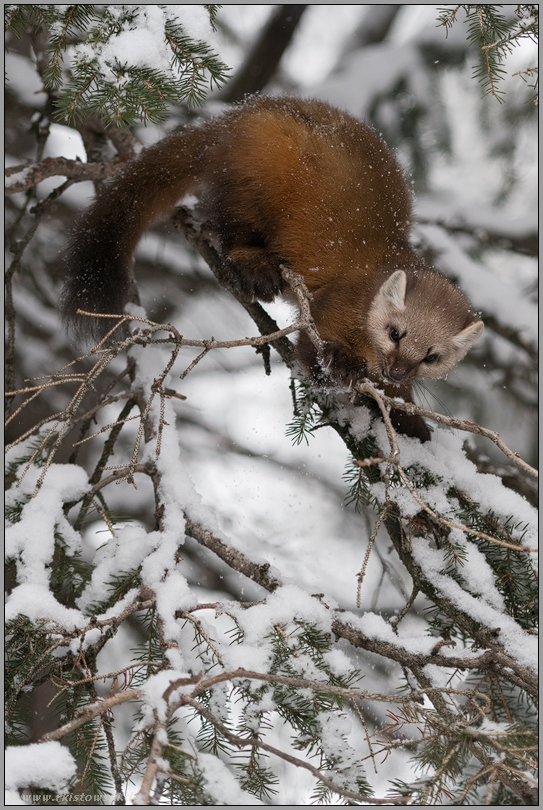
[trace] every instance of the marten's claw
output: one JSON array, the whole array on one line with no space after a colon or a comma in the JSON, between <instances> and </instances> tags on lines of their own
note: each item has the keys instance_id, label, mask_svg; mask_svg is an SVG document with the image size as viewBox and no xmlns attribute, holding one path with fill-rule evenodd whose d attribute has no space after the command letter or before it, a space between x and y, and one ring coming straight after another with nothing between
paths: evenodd
<instances>
[{"instance_id":1,"label":"marten's claw","mask_svg":"<svg viewBox=\"0 0 543 810\"><path fill-rule=\"evenodd\" d=\"M355 383L363 379L367 372L366 365L363 359L353 353L350 348L338 341L325 341L323 346L319 365L322 371L323 377L320 381L328 385L333 384L350 390Z\"/></svg>"},{"instance_id":2,"label":"marten's claw","mask_svg":"<svg viewBox=\"0 0 543 810\"><path fill-rule=\"evenodd\" d=\"M250 301L259 300L265 302L271 302L284 290L285 284L281 274L280 267L281 261L279 257L273 257L260 248L250 246L246 247L242 246L231 249L227 254L227 260L226 264L233 283L237 286L243 297Z\"/></svg>"}]
</instances>

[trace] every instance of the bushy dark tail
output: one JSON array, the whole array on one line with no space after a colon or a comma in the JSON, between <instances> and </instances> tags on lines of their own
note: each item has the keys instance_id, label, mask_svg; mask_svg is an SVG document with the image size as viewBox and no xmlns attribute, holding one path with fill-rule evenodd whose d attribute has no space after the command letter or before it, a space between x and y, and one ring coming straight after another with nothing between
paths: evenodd
<instances>
[{"instance_id":1,"label":"bushy dark tail","mask_svg":"<svg viewBox=\"0 0 543 810\"><path fill-rule=\"evenodd\" d=\"M110 319L78 315L78 310L100 314L121 314L127 301L130 284L130 268L133 252L144 231L159 217L171 211L177 201L195 185L206 140L206 127L181 129L145 151L126 165L110 184L101 189L91 207L80 217L72 234L65 258L67 277L61 300L61 310L64 323L77 340L100 340L116 322Z\"/></svg>"}]
</instances>

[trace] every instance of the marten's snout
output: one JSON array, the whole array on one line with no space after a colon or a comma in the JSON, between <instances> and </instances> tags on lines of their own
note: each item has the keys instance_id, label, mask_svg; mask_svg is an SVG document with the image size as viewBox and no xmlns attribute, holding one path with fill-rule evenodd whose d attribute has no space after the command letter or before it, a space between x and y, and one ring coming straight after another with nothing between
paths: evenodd
<instances>
[{"instance_id":1,"label":"marten's snout","mask_svg":"<svg viewBox=\"0 0 543 810\"><path fill-rule=\"evenodd\" d=\"M404 359L397 356L389 358L388 367L383 369L383 376L395 383L405 382L406 378L410 377L413 370L413 364Z\"/></svg>"}]
</instances>

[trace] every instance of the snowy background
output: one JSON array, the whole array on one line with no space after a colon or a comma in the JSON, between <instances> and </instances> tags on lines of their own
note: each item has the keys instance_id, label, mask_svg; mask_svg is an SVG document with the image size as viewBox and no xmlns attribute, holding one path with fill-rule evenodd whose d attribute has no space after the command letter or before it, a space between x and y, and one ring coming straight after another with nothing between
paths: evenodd
<instances>
[{"instance_id":1,"label":"snowy background","mask_svg":"<svg viewBox=\"0 0 543 810\"><path fill-rule=\"evenodd\" d=\"M309 5L269 90L324 99L375 125L394 148L413 182L418 222L412 235L418 247L463 287L487 322L483 339L446 381L426 383L418 399L433 409L497 429L506 443L532 465L537 461L535 349L537 341L537 259L531 243L537 231L537 126L527 86L514 73L535 61L535 46L528 42L513 52L507 66L505 105L486 97L471 76L475 55L466 51L465 30L459 23L448 36L436 26L437 6L403 5L384 41L360 48L355 34L373 5ZM364 630L385 638L384 621L403 608L411 592L410 578L393 551L386 533L379 534L369 562L357 609L357 578L376 516L369 510L360 514L343 505L348 486L342 479L348 460L347 449L332 429L319 429L307 444L293 445L285 430L293 415L288 370L272 355L272 374L265 377L261 358L249 347L211 352L181 384L175 381L199 351L183 348L172 374L176 389L187 398L172 404L183 472L201 498L202 510L236 546L256 562L267 562L293 590L280 598L304 610L304 594L324 593L342 608L365 620ZM152 320L173 323L186 338L227 340L255 334L255 328L234 299L218 286L209 270L166 221L147 234L137 249L136 272L143 306ZM59 325L56 309L61 278L59 257L74 213L86 205L94 191L91 182L71 186L45 218L28 253L13 294L18 315L19 380L52 372L70 359L72 349ZM187 538L183 560L175 569L201 603L227 599L261 599L263 591ZM30 55L14 46L6 60L13 101L7 117L7 164L15 165L34 155L23 125L44 100ZM108 488L108 508L118 519L117 550L125 543L126 567L146 554L143 543L154 527L152 486L139 478L137 491L126 483ZM273 6L225 4L212 44L235 73ZM430 451L438 470L473 493L479 484L470 467L459 464L461 437L438 427ZM83 555L102 566L84 602L92 603L120 560L103 550L110 532L94 513L83 531ZM283 763L273 805L307 804L313 788L313 777ZM513 511L525 522L534 520L530 506L496 481L472 496L503 515ZM399 675L373 655L357 656L343 647L361 673L365 690L392 691ZM87 159L77 130L53 123L43 155ZM515 629L506 628L503 607L481 555L473 552L471 576L485 582L484 600L513 646ZM411 779L408 753L397 751L377 773L367 770L377 796L384 795L389 778ZM13 436L47 413L65 408L67 392L53 387L43 393L41 404L15 420ZM408 649L424 647L428 626L421 596L400 627ZM47 493L33 518L43 522L56 506L50 494L83 485L58 471L51 470ZM46 609L46 549L41 545L41 571L27 569L37 617ZM132 642L129 629L121 630L116 650L106 647L98 664L103 671L114 671ZM124 464L130 456L138 427L127 423L110 464ZM183 120L175 110L166 125L136 129L136 137L147 146ZM293 310L280 300L266 308L282 327L294 319ZM85 467L92 471L101 451L100 443L84 448ZM474 445L498 466L503 460L489 442ZM95 430L115 420L120 406L100 412ZM225 630L211 610L199 615L217 635ZM62 180L54 177L38 185L38 198L44 199ZM120 747L128 732L131 712L125 710L117 729ZM272 744L288 745L286 730L277 723L270 737ZM30 592L14 590L10 610L16 613ZM220 98L211 96L206 110L220 110ZM59 761L59 770L70 776L70 763ZM373 719L377 725L385 720L385 706ZM35 483L29 475L23 488L30 494ZM440 564L419 550L429 567ZM242 802L234 790L232 803Z\"/></svg>"}]
</instances>

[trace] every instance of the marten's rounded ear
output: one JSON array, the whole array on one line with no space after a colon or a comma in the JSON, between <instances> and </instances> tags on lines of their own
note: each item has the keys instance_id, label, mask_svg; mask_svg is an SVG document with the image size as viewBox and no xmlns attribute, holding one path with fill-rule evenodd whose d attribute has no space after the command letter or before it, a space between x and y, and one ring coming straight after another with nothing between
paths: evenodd
<instances>
[{"instance_id":1,"label":"marten's rounded ear","mask_svg":"<svg viewBox=\"0 0 543 810\"><path fill-rule=\"evenodd\" d=\"M465 354L479 338L483 332L484 326L483 321L478 321L471 324L455 336L452 339L453 344Z\"/></svg>"},{"instance_id":2,"label":"marten's rounded ear","mask_svg":"<svg viewBox=\"0 0 543 810\"><path fill-rule=\"evenodd\" d=\"M396 309L401 310L405 308L405 302L406 284L407 280L406 273L402 270L396 270L381 286L378 295L382 296L387 302L393 305Z\"/></svg>"}]
</instances>

